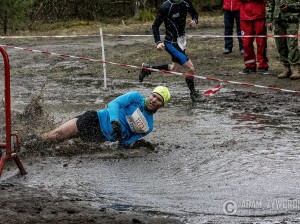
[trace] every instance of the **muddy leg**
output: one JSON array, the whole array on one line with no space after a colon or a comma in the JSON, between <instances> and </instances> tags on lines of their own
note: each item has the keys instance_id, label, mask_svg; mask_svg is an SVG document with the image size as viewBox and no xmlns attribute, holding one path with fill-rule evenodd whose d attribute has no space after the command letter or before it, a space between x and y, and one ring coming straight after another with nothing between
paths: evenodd
<instances>
[{"instance_id":1,"label":"muddy leg","mask_svg":"<svg viewBox=\"0 0 300 224\"><path fill-rule=\"evenodd\" d=\"M190 77L186 77L186 82L189 89L191 93L192 93L196 92L194 82L194 77L192 76ZM183 66L187 71L188 74L194 75L195 69L193 63L192 64L191 60L188 60Z\"/></svg>"},{"instance_id":2,"label":"muddy leg","mask_svg":"<svg viewBox=\"0 0 300 224\"><path fill-rule=\"evenodd\" d=\"M49 132L43 134L42 137L43 140L62 140L75 136L78 132L77 126L76 121L77 123L78 118L74 118L61 125L61 126Z\"/></svg>"}]
</instances>

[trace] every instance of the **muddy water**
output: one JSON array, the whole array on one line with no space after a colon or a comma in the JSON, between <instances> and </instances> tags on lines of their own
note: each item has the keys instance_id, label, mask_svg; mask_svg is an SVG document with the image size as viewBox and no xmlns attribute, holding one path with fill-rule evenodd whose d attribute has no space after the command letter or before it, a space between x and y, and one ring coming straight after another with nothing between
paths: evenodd
<instances>
[{"instance_id":1,"label":"muddy water","mask_svg":"<svg viewBox=\"0 0 300 224\"><path fill-rule=\"evenodd\" d=\"M300 180L298 171L300 155L299 149L299 116L290 115L283 121L276 115L270 113L239 112L220 108L212 101L223 99L219 104L233 97L232 93L226 88L214 98L207 98L203 104L191 104L187 94L183 94L171 86L173 94L173 102L156 115L156 129L147 139L158 144L156 151L137 157L125 158L111 158L103 159L99 153L83 155L72 155L68 157L48 157L39 159L27 166L28 174L22 181L25 185L49 191L55 196L61 196L90 203L94 206L104 206L121 210L132 210L153 213L172 214L189 223L216 221L223 223L248 221L252 220L261 221L282 219L286 217L292 220L297 220L297 212L300 201L298 197ZM104 106L106 100L102 98L111 94L104 92L100 98L98 90L91 84L89 97L95 102L83 102L84 89L77 88L74 94L69 94L74 90L72 84L68 87L57 82L48 86L45 91L45 106L57 122L76 115L84 109ZM232 217L224 213L224 205L227 201L237 203L237 210ZM152 87L135 88L145 94L151 91ZM230 213L235 207L230 203L227 209ZM69 104L60 106L62 97ZM22 101L17 96L15 102ZM59 90L64 93L57 94ZM86 83L90 78L85 78Z\"/></svg>"},{"instance_id":2,"label":"muddy water","mask_svg":"<svg viewBox=\"0 0 300 224\"><path fill-rule=\"evenodd\" d=\"M155 131L145 138L157 144L155 152L140 149L132 154L125 150L112 149L104 153L97 150L93 153L74 153L67 156L40 156L32 158L26 156L25 162L28 175L19 180L26 186L47 190L54 196L59 196L88 203L96 207L108 207L120 210L132 210L150 213L175 216L187 223L242 223L246 222L275 223L276 221L299 222L300 199L299 194L300 175L298 171L300 167L300 117L299 111L300 101L298 96L253 89L224 87L216 96L204 99L203 103L195 104L191 103L184 83L168 83L172 94L172 103L157 113L155 118L156 124ZM146 95L160 82L140 84L120 78L110 80L109 91L102 89L102 78L93 74L82 73L89 66L84 63L66 63L52 58L48 65L38 63L28 66L36 72L31 73L26 69L26 75L15 75L12 82L13 106L15 111L22 112L33 95L43 94L43 107L50 116L51 122L58 124L86 110L102 108L115 96L131 90L137 90ZM60 66L62 70L76 67L81 73L72 73L67 76L49 76L44 73ZM204 83L200 88L205 89L212 87L212 83ZM74 146L68 142L67 146L71 151ZM9 177L13 170L5 174ZM12 57L17 60L17 54ZM18 63L12 65L17 67Z\"/></svg>"}]
</instances>

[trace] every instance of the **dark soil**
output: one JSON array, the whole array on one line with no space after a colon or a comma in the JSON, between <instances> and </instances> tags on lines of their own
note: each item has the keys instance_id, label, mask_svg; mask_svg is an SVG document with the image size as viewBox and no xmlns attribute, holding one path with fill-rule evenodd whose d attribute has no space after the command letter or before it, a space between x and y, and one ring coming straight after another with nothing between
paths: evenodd
<instances>
[{"instance_id":1,"label":"dark soil","mask_svg":"<svg viewBox=\"0 0 300 224\"><path fill-rule=\"evenodd\" d=\"M68 200L51 196L48 192L43 191L20 185L17 181L5 181L8 183L2 182L0 185L1 192L0 197L1 204L0 223L6 224L33 223L51 223L55 224L60 223L66 224L73 223L88 223L111 224L121 223L124 224L154 224L181 223L180 221L168 218L157 218L152 215L148 215L129 212L124 212L103 208L94 208L86 201L83 203L80 198L73 200Z\"/></svg>"}]
</instances>

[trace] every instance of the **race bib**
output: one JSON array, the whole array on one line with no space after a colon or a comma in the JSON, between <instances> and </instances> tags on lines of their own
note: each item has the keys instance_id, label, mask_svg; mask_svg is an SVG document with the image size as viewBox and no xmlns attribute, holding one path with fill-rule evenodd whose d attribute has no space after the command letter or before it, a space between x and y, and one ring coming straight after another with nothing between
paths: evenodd
<instances>
[{"instance_id":1,"label":"race bib","mask_svg":"<svg viewBox=\"0 0 300 224\"><path fill-rule=\"evenodd\" d=\"M184 36L179 37L177 39L177 43L180 48L184 51L186 48L186 37Z\"/></svg>"},{"instance_id":2,"label":"race bib","mask_svg":"<svg viewBox=\"0 0 300 224\"><path fill-rule=\"evenodd\" d=\"M132 131L136 133L145 133L149 130L149 126L147 121L142 113L139 108L135 110L135 111L132 115L128 116L126 116L126 118L129 124Z\"/></svg>"}]
</instances>

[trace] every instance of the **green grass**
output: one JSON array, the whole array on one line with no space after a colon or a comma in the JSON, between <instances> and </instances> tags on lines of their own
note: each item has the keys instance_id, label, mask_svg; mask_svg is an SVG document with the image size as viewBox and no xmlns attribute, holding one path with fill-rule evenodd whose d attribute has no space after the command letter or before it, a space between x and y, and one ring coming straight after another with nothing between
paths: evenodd
<instances>
[{"instance_id":1,"label":"green grass","mask_svg":"<svg viewBox=\"0 0 300 224\"><path fill-rule=\"evenodd\" d=\"M126 18L128 19L120 18L111 19L103 18L96 20L91 21L85 20L77 20L51 21L35 21L32 26L30 30L20 30L10 34L12 35L99 35L99 28L102 28L105 33L119 34L123 33L130 34L151 34L151 27L153 22L155 18L155 14L149 10L142 10L137 18ZM210 13L200 14L199 23L200 30L204 27L218 27L223 26L223 15L219 13ZM161 27L163 30L163 25Z\"/></svg>"},{"instance_id":2,"label":"green grass","mask_svg":"<svg viewBox=\"0 0 300 224\"><path fill-rule=\"evenodd\" d=\"M141 10L138 17L139 20L144 22L149 21L153 21L155 18L155 14L149 10Z\"/></svg>"}]
</instances>

